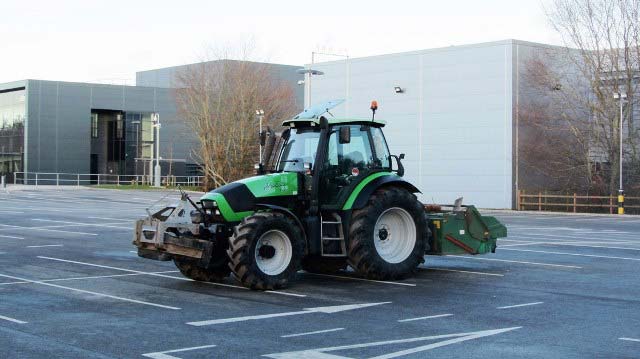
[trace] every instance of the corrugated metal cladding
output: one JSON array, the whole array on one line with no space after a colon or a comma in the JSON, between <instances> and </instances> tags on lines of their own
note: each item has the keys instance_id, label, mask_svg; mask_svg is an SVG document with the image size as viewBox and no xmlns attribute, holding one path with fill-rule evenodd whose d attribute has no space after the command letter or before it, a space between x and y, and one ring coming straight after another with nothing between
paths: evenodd
<instances>
[{"instance_id":1,"label":"corrugated metal cladding","mask_svg":"<svg viewBox=\"0 0 640 359\"><path fill-rule=\"evenodd\" d=\"M417 185L422 192L421 201L428 203L452 203L457 198L463 196L465 202L485 208L511 208L513 193L512 158L513 88L513 40L353 59L308 65L326 74L312 77L310 87L310 103L336 98L346 98L347 102L331 112L337 117L371 117L370 100L378 100L379 109L375 116L387 122L385 132L392 154L405 153L406 178ZM396 93L395 86L402 88L402 93Z\"/></svg>"},{"instance_id":2,"label":"corrugated metal cladding","mask_svg":"<svg viewBox=\"0 0 640 359\"><path fill-rule=\"evenodd\" d=\"M184 125L177 117L172 95L170 89L51 81L27 80L27 134L26 169L31 172L49 172L90 173L90 115L92 110L113 110L139 112L159 112L164 132L173 134L161 139L161 156L168 158L189 158L192 143L190 137L179 136L185 132ZM168 153L169 148L173 153Z\"/></svg>"}]
</instances>

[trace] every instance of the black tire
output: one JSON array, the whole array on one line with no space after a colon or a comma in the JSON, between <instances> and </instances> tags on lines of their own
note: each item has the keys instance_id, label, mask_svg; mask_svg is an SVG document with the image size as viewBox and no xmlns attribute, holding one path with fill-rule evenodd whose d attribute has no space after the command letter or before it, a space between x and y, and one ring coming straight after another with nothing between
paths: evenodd
<instances>
[{"instance_id":1,"label":"black tire","mask_svg":"<svg viewBox=\"0 0 640 359\"><path fill-rule=\"evenodd\" d=\"M348 265L346 259L342 258L330 258L318 256L306 256L302 261L302 269L309 273L326 274L335 274L346 269Z\"/></svg>"},{"instance_id":2,"label":"black tire","mask_svg":"<svg viewBox=\"0 0 640 359\"><path fill-rule=\"evenodd\" d=\"M396 187L387 187L376 190L369 199L365 207L353 211L351 224L349 230L349 241L348 258L349 264L358 272L371 279L382 280L388 280L404 278L414 273L419 265L424 262L424 256L428 238L428 219L422 205L413 194L404 189ZM411 251L405 259L396 263L391 263L381 257L374 242L374 235L381 236L375 233L375 227L379 217L387 210L393 208L400 208L407 212L413 220L416 228L416 239Z\"/></svg>"},{"instance_id":3,"label":"black tire","mask_svg":"<svg viewBox=\"0 0 640 359\"><path fill-rule=\"evenodd\" d=\"M221 282L229 275L230 271L226 262L225 262L223 266L219 266L211 268L205 268L198 265L192 261L173 258L176 266L185 277L198 281L215 282Z\"/></svg>"},{"instance_id":4,"label":"black tire","mask_svg":"<svg viewBox=\"0 0 640 359\"><path fill-rule=\"evenodd\" d=\"M174 263L176 266L185 277L198 281L220 282L230 275L230 270L228 266L228 257L226 251L228 247L228 241L215 241L212 255L206 268L198 264L198 260L188 257L178 256L174 256ZM185 237L199 239L203 238L193 236L191 232L181 233L176 228L170 228L166 231L177 237Z\"/></svg>"},{"instance_id":5,"label":"black tire","mask_svg":"<svg viewBox=\"0 0 640 359\"><path fill-rule=\"evenodd\" d=\"M252 289L263 290L271 290L285 287L295 276L300 267L305 248L302 231L300 227L293 220L281 213L275 212L258 212L244 219L234 229L234 234L230 237L229 248L227 252L230 260L229 266L234 277L243 285ZM258 261L265 261L256 251L259 241L264 234L271 231L276 231L284 234L290 244L291 255L285 270L278 273L265 273L260 267ZM275 248L271 258L276 258L280 253Z\"/></svg>"}]
</instances>

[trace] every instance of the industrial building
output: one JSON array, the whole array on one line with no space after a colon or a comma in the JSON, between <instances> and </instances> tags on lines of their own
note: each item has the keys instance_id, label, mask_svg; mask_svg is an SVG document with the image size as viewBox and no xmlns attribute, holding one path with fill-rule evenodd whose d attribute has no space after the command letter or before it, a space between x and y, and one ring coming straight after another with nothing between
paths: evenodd
<instances>
[{"instance_id":1,"label":"industrial building","mask_svg":"<svg viewBox=\"0 0 640 359\"><path fill-rule=\"evenodd\" d=\"M345 98L347 102L331 111L337 117L370 117L369 102L377 99L379 107L376 117L387 121L385 132L392 154L405 153L405 176L422 190L421 201L428 203L453 203L456 198L464 195L464 201L485 208L515 208L516 192L529 179L522 175L518 159L518 104L524 94L531 96L522 80L527 59L542 51L567 51L563 48L514 40L433 49L309 64L307 68L320 71L322 75L311 76L307 89L306 99L313 103L335 98Z\"/></svg>"},{"instance_id":2,"label":"industrial building","mask_svg":"<svg viewBox=\"0 0 640 359\"><path fill-rule=\"evenodd\" d=\"M449 204L462 195L465 201L486 208L516 208L516 192L540 180L520 163L519 103L541 94L533 93L524 78L527 60L542 53L568 51L560 47L514 40L493 42L307 64L307 69L318 70L323 75L310 75L304 87L298 85L303 77L296 72L298 66L270 64L273 77L292 85L299 105L343 98L345 102L331 112L337 117L368 117L370 100L378 100L379 109L375 117L387 120L386 136L393 154L405 153L405 176L422 190L421 201ZM148 165L154 141L150 114L159 113L162 125L161 156L165 162L162 173L180 176L198 174L198 166L190 155L196 141L182 120L177 117L173 89L177 87L176 76L182 71L201 63L136 72L136 86L124 86L28 80L0 85L0 173L27 172L52 172L130 174L143 175L149 173Z\"/></svg>"},{"instance_id":3,"label":"industrial building","mask_svg":"<svg viewBox=\"0 0 640 359\"><path fill-rule=\"evenodd\" d=\"M156 138L152 120L152 114L158 114L161 123L160 152L163 176L168 175L179 177L199 175L199 167L191 153L198 143L186 123L177 114L174 92L176 85L174 78L179 71L203 64L188 65L138 72L136 86L109 85L103 84L32 80L26 80L0 84L0 175L7 175L10 183L18 172L19 181L24 181L24 172L30 173L29 179L39 173L41 179L58 179L54 174L62 173L62 182L76 183L77 174L82 174L82 184L95 183L112 175L120 175L126 181L151 174L151 164ZM295 73L298 66L265 64L275 80L287 82L293 88L298 104L302 107L303 88L296 84L303 77Z\"/></svg>"}]
</instances>

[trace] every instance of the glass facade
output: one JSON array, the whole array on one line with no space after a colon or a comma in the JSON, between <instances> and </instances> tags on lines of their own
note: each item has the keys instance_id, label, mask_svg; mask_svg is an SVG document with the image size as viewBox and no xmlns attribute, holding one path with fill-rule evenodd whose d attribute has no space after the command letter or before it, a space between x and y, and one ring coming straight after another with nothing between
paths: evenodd
<instances>
[{"instance_id":1,"label":"glass facade","mask_svg":"<svg viewBox=\"0 0 640 359\"><path fill-rule=\"evenodd\" d=\"M127 112L125 120L126 156L126 174L130 175L137 174L147 174L149 161L153 156L154 134L152 124L152 113Z\"/></svg>"},{"instance_id":2,"label":"glass facade","mask_svg":"<svg viewBox=\"0 0 640 359\"><path fill-rule=\"evenodd\" d=\"M93 110L91 114L91 173L131 175L145 175L148 171L148 167L144 165L150 162L154 142L151 113L137 112L124 112L116 110Z\"/></svg>"},{"instance_id":3,"label":"glass facade","mask_svg":"<svg viewBox=\"0 0 640 359\"><path fill-rule=\"evenodd\" d=\"M23 89L11 91L0 92L0 175L8 175L9 182L13 177L13 173L23 171L24 155L24 130L26 114L26 91Z\"/></svg>"}]
</instances>

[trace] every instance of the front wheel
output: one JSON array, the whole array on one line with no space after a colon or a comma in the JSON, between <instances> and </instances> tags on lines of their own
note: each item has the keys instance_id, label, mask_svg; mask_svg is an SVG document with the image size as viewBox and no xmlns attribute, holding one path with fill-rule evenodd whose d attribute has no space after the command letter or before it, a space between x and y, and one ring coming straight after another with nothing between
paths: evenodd
<instances>
[{"instance_id":1,"label":"front wheel","mask_svg":"<svg viewBox=\"0 0 640 359\"><path fill-rule=\"evenodd\" d=\"M236 279L245 286L252 289L267 290L285 287L295 276L300 267L301 260L304 253L304 244L301 230L298 225L285 215L275 212L260 212L246 218L234 228L234 234L230 239L229 248L227 252L230 260L229 266Z\"/></svg>"},{"instance_id":2,"label":"front wheel","mask_svg":"<svg viewBox=\"0 0 640 359\"><path fill-rule=\"evenodd\" d=\"M227 265L214 267L204 268L189 260L173 259L176 266L184 276L196 281L215 282L222 282L230 273L229 269Z\"/></svg>"},{"instance_id":3,"label":"front wheel","mask_svg":"<svg viewBox=\"0 0 640 359\"><path fill-rule=\"evenodd\" d=\"M370 197L366 206L353 212L349 233L350 239L348 255L350 265L359 272L372 279L385 280L402 278L414 273L419 264L423 263L428 236L427 217L422 205L414 195L403 189L395 187L386 187L378 190Z\"/></svg>"}]
</instances>

